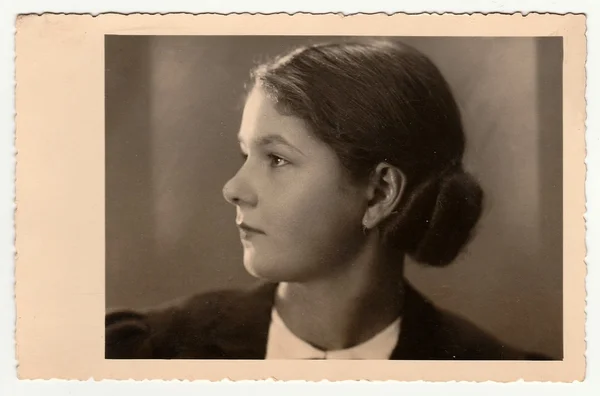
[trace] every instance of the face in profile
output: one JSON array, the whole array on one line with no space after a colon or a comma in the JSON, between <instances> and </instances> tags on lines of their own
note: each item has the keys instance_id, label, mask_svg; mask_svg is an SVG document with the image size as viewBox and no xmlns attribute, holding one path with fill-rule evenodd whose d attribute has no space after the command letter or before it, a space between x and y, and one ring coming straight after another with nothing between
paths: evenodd
<instances>
[{"instance_id":1,"label":"face in profile","mask_svg":"<svg viewBox=\"0 0 600 396\"><path fill-rule=\"evenodd\" d=\"M244 163L233 178L227 182L223 190L225 198L236 207L236 219L244 252L244 265L250 274L275 282L303 282L331 274L340 269L359 248L363 242L362 219L367 203L364 189L352 182L332 149L313 135L302 119L293 116L283 115L278 112L273 101L258 87L251 92L244 109L239 135L240 147L244 158Z\"/></svg>"}]
</instances>

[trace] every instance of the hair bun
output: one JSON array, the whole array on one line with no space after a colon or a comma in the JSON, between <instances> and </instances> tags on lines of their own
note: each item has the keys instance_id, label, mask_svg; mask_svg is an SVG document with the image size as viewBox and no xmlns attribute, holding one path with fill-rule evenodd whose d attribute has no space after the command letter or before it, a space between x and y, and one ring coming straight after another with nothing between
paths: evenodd
<instances>
[{"instance_id":1,"label":"hair bun","mask_svg":"<svg viewBox=\"0 0 600 396\"><path fill-rule=\"evenodd\" d=\"M400 237L407 253L418 262L435 266L445 266L453 261L470 239L473 229L482 213L483 192L476 180L461 168L454 168L416 189L408 201L406 217L402 222L402 229L405 230Z\"/></svg>"}]
</instances>

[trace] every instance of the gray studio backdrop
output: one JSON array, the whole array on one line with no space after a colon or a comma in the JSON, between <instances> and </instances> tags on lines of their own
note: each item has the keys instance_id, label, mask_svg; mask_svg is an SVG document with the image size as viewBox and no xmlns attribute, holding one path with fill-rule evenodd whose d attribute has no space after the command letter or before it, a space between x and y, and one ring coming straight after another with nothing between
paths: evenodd
<instances>
[{"instance_id":1,"label":"gray studio backdrop","mask_svg":"<svg viewBox=\"0 0 600 396\"><path fill-rule=\"evenodd\" d=\"M235 210L221 198L222 186L241 164L236 136L243 105L244 85L251 66L292 46L327 39L306 37L216 37L106 36L106 308L150 306L198 292L249 285L253 280L243 270L238 232L234 225ZM486 207L475 239L456 263L445 269L429 269L409 263L406 276L421 290L441 306L458 311L482 327L512 343L562 358L562 38L410 38L400 38L426 53L439 66L453 88L461 108L468 137L466 166L479 178L487 195Z\"/></svg>"}]
</instances>

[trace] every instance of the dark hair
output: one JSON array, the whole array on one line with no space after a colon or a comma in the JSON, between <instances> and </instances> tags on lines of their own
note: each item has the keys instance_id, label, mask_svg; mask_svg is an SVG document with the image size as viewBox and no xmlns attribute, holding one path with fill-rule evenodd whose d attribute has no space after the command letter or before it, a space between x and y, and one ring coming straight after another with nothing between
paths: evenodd
<instances>
[{"instance_id":1,"label":"dark hair","mask_svg":"<svg viewBox=\"0 0 600 396\"><path fill-rule=\"evenodd\" d=\"M379 162L386 162L399 168L407 177L405 193L398 210L385 227L386 241L410 255L419 262L442 267L454 260L468 240L481 214L483 193L478 184L462 167L465 139L460 113L449 86L437 67L423 54L411 47L396 41L378 41L321 44L299 48L271 62L258 66L252 73L253 81L275 100L280 112L303 118L316 135L336 152L342 164L352 177L359 179L368 176Z\"/></svg>"}]
</instances>

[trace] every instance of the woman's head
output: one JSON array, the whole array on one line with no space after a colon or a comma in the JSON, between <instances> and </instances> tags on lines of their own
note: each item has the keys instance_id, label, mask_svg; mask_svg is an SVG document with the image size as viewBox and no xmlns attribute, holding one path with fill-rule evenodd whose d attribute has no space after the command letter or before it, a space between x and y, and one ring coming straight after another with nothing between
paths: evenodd
<instances>
[{"instance_id":1,"label":"woman's head","mask_svg":"<svg viewBox=\"0 0 600 396\"><path fill-rule=\"evenodd\" d=\"M283 160L273 173L254 173L262 168L252 161L252 152L241 170L225 187L225 197L238 206L238 217L248 213L268 213L270 207L282 205L269 221L282 220L273 230L283 238L289 231L290 239L260 252L259 238L254 242L246 241L245 260L248 268L280 260L304 260L315 262L314 272L321 270L318 262L330 260L337 255L341 260L358 248L365 230L376 231L386 246L406 252L419 261L433 265L445 265L452 261L466 242L481 212L482 193L478 184L461 169L465 140L459 111L448 85L436 66L418 51L397 42L376 41L317 45L301 48L255 69L252 74L253 84L244 112L240 136L245 153L263 147L253 144L270 140L293 140L308 153L302 166ZM256 195L255 208L240 198L244 194L242 186ZM305 257L283 257L289 254L297 254ZM284 187L285 191L268 191Z\"/></svg>"}]
</instances>

